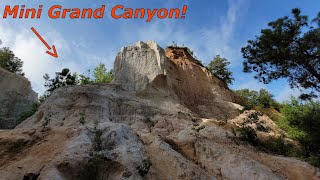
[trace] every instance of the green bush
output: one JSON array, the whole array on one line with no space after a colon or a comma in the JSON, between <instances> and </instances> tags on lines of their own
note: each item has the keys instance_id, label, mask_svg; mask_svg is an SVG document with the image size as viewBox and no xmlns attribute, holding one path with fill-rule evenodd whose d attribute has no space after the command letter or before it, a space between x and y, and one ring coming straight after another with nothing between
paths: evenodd
<instances>
[{"instance_id":1,"label":"green bush","mask_svg":"<svg viewBox=\"0 0 320 180\"><path fill-rule=\"evenodd\" d=\"M205 128L205 126L204 125L200 126L199 125L197 122L196 125L195 123L191 129L197 132L201 132L199 131Z\"/></svg>"},{"instance_id":2,"label":"green bush","mask_svg":"<svg viewBox=\"0 0 320 180\"><path fill-rule=\"evenodd\" d=\"M257 130L261 132L266 132L267 133L271 131L270 127L266 127L261 124L257 123L256 126L257 124Z\"/></svg>"},{"instance_id":3,"label":"green bush","mask_svg":"<svg viewBox=\"0 0 320 180\"><path fill-rule=\"evenodd\" d=\"M52 114L53 113L49 112L42 123L43 127L44 128L48 126L51 120Z\"/></svg>"},{"instance_id":4,"label":"green bush","mask_svg":"<svg viewBox=\"0 0 320 180\"><path fill-rule=\"evenodd\" d=\"M79 80L80 85L83 85L93 83L93 82L89 76L81 75L78 76L80 77Z\"/></svg>"},{"instance_id":5,"label":"green bush","mask_svg":"<svg viewBox=\"0 0 320 180\"><path fill-rule=\"evenodd\" d=\"M144 120L148 127L150 128L155 126L155 123L150 117L146 117L145 120Z\"/></svg>"},{"instance_id":6,"label":"green bush","mask_svg":"<svg viewBox=\"0 0 320 180\"><path fill-rule=\"evenodd\" d=\"M94 129L94 137L92 147L94 152L97 152L102 150L102 140L101 138L103 134L103 131L97 128L98 124L98 122L95 122Z\"/></svg>"},{"instance_id":7,"label":"green bush","mask_svg":"<svg viewBox=\"0 0 320 180\"><path fill-rule=\"evenodd\" d=\"M233 91L241 98L240 105L244 106L244 107L246 110L255 109L255 107L268 108L277 108L279 107L279 103L278 103L273 99L273 95L266 90L267 89L262 89L258 92L253 90L251 91L248 89L243 89L239 90Z\"/></svg>"},{"instance_id":8,"label":"green bush","mask_svg":"<svg viewBox=\"0 0 320 180\"><path fill-rule=\"evenodd\" d=\"M252 145L254 145L256 148L265 152L279 155L290 156L300 157L301 155L300 149L292 144L288 142L285 142L284 137L271 137L267 139L263 140L259 139L254 129L250 127L242 127L238 129L239 135L240 140L248 142Z\"/></svg>"},{"instance_id":9,"label":"green bush","mask_svg":"<svg viewBox=\"0 0 320 180\"><path fill-rule=\"evenodd\" d=\"M36 103L32 103L29 109L29 110L26 111L21 113L16 121L16 125L20 124L22 122L33 115L37 110L40 105L38 102L34 102Z\"/></svg>"},{"instance_id":10,"label":"green bush","mask_svg":"<svg viewBox=\"0 0 320 180\"><path fill-rule=\"evenodd\" d=\"M256 132L255 131L252 127L242 127L238 129L240 139L243 141L246 141L253 145L256 145L258 141Z\"/></svg>"},{"instance_id":11,"label":"green bush","mask_svg":"<svg viewBox=\"0 0 320 180\"><path fill-rule=\"evenodd\" d=\"M285 141L283 137L272 137L268 139L263 141L260 141L259 144L259 148L270 153L287 156L294 156L294 155L297 150L293 145Z\"/></svg>"},{"instance_id":12,"label":"green bush","mask_svg":"<svg viewBox=\"0 0 320 180\"><path fill-rule=\"evenodd\" d=\"M149 158L142 161L142 166L140 166L137 168L140 175L143 177L148 173L150 168L152 164Z\"/></svg>"},{"instance_id":13,"label":"green bush","mask_svg":"<svg viewBox=\"0 0 320 180\"><path fill-rule=\"evenodd\" d=\"M107 70L104 64L100 63L94 68L93 73L93 79L91 79L90 70L89 68L87 77L85 74L79 75L79 84L84 85L84 84L99 83L109 83L112 81L114 74L113 70L112 69L108 71Z\"/></svg>"},{"instance_id":14,"label":"green bush","mask_svg":"<svg viewBox=\"0 0 320 180\"><path fill-rule=\"evenodd\" d=\"M7 71L20 75L24 76L24 74L22 71L23 61L17 57L15 55L8 47L2 47L4 48L0 48L0 67L7 70ZM0 43L1 45L1 40Z\"/></svg>"},{"instance_id":15,"label":"green bush","mask_svg":"<svg viewBox=\"0 0 320 180\"><path fill-rule=\"evenodd\" d=\"M80 119L79 120L80 124L84 125L85 123L85 113L81 112L83 113L80 113Z\"/></svg>"},{"instance_id":16,"label":"green bush","mask_svg":"<svg viewBox=\"0 0 320 180\"><path fill-rule=\"evenodd\" d=\"M107 71L107 70L104 64L100 63L96 68L95 66L93 73L94 73L93 75L95 79L94 82L97 83L110 83L112 81L113 77L113 70Z\"/></svg>"},{"instance_id":17,"label":"green bush","mask_svg":"<svg viewBox=\"0 0 320 180\"><path fill-rule=\"evenodd\" d=\"M303 159L308 161L309 163L319 167L320 165L320 161L318 161L320 158L320 101L305 101L297 99L292 97L290 101L284 103L282 109L281 108L282 117L277 123L279 127L286 131L289 137L299 142L301 146L301 151L300 155Z\"/></svg>"}]
</instances>

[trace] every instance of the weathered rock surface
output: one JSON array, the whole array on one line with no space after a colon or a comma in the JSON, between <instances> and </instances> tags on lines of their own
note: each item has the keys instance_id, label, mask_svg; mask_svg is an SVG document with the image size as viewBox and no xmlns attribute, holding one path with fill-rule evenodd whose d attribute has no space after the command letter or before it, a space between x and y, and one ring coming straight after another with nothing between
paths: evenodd
<instances>
[{"instance_id":1,"label":"weathered rock surface","mask_svg":"<svg viewBox=\"0 0 320 180\"><path fill-rule=\"evenodd\" d=\"M37 100L37 94L32 90L30 82L24 77L10 72L0 67L0 129L8 129L16 127L16 120L23 111L29 110L31 104Z\"/></svg>"},{"instance_id":2,"label":"weathered rock surface","mask_svg":"<svg viewBox=\"0 0 320 180\"><path fill-rule=\"evenodd\" d=\"M0 130L0 170L1 178L8 179L21 179L25 176L31 176L40 179L64 179L68 180L77 179L159 179L244 179L320 179L320 173L318 169L298 160L262 153L245 143L236 141L230 127L236 126L240 119L244 119L248 116L249 112L239 115L238 105L233 103L237 97L218 79L214 77L194 59L187 54L185 49L177 48L168 48L165 56L163 50L154 43L146 43L140 42L134 46L123 48L116 58L115 67L115 78L112 84L74 86L65 87L55 90L51 96L42 104L34 115L26 120L13 130ZM277 129L270 123L273 133L277 133Z\"/></svg>"},{"instance_id":3,"label":"weathered rock surface","mask_svg":"<svg viewBox=\"0 0 320 180\"><path fill-rule=\"evenodd\" d=\"M187 48L168 48L165 54L163 49L153 42L138 42L136 45L123 48L118 54L114 63L115 77L112 83L118 84L125 90L133 92L138 92L145 96L149 94L153 96L156 94L162 97L170 96L170 98L185 106L194 112L204 117L213 117L223 119L234 117L238 114L238 106L232 102L237 102L237 97L229 90L224 82L214 76L204 67L188 53Z\"/></svg>"}]
</instances>

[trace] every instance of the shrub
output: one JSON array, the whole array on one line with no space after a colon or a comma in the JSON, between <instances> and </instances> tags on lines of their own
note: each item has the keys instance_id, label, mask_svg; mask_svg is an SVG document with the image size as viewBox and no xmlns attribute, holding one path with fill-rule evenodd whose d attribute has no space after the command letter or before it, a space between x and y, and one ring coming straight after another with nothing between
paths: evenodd
<instances>
[{"instance_id":1,"label":"shrub","mask_svg":"<svg viewBox=\"0 0 320 180\"><path fill-rule=\"evenodd\" d=\"M103 131L97 128L98 124L98 122L95 122L94 130L93 134L94 132L94 137L92 147L94 152L101 151L102 149L102 141L101 136L103 135Z\"/></svg>"},{"instance_id":2,"label":"shrub","mask_svg":"<svg viewBox=\"0 0 320 180\"><path fill-rule=\"evenodd\" d=\"M52 113L50 111L47 116L45 118L42 124L44 128L48 126L51 120Z\"/></svg>"},{"instance_id":3,"label":"shrub","mask_svg":"<svg viewBox=\"0 0 320 180\"><path fill-rule=\"evenodd\" d=\"M277 122L276 120L277 125L287 133L290 138L299 142L298 145L290 143L289 141L285 141L284 137L273 137L265 140L261 140L257 138L256 132L252 128L248 127L243 127L238 129L240 139L246 141L255 146L259 149L267 152L286 156L290 156L299 158L306 161L315 166L319 167L320 165L320 105L320 101L304 101L293 98L287 102L282 105L280 110L282 114L276 116ZM269 129L261 124L257 124L257 131L269 132ZM255 121L257 115L253 114L248 117L247 122Z\"/></svg>"},{"instance_id":4,"label":"shrub","mask_svg":"<svg viewBox=\"0 0 320 180\"><path fill-rule=\"evenodd\" d=\"M283 137L272 137L266 140L262 141L259 142L259 148L270 153L287 156L293 156L294 152L298 150L291 144L285 141Z\"/></svg>"},{"instance_id":5,"label":"shrub","mask_svg":"<svg viewBox=\"0 0 320 180\"><path fill-rule=\"evenodd\" d=\"M254 129L250 127L243 127L238 129L240 140L248 142L252 145L254 145L257 149L270 153L279 155L290 156L300 157L301 152L300 151L298 147L296 147L288 142L285 142L284 138L282 137L271 137L265 140L261 140L257 138L257 135Z\"/></svg>"},{"instance_id":6,"label":"shrub","mask_svg":"<svg viewBox=\"0 0 320 180\"><path fill-rule=\"evenodd\" d=\"M22 71L23 61L17 57L15 55L8 47L2 47L4 48L0 48L0 67L4 68L5 69L10 72L20 75L24 76L24 74ZM1 45L1 40L0 43Z\"/></svg>"},{"instance_id":7,"label":"shrub","mask_svg":"<svg viewBox=\"0 0 320 180\"><path fill-rule=\"evenodd\" d=\"M93 73L93 79L91 79L90 73L90 69L88 70L88 74L87 76L83 74L81 75L79 75L79 84L84 85L84 84L99 83L109 83L112 81L114 74L113 70L112 69L108 71L107 70L104 64L100 63L94 68Z\"/></svg>"},{"instance_id":8,"label":"shrub","mask_svg":"<svg viewBox=\"0 0 320 180\"><path fill-rule=\"evenodd\" d=\"M40 98L40 102L42 102L51 95L54 90L59 88L62 87L67 86L74 85L78 84L78 77L77 73L71 73L71 71L67 68L65 68L60 71L62 72L57 72L55 73L55 77L51 79L49 75L49 74L46 73L43 77L45 81L45 82L44 86L46 87L46 91L44 93Z\"/></svg>"},{"instance_id":9,"label":"shrub","mask_svg":"<svg viewBox=\"0 0 320 180\"><path fill-rule=\"evenodd\" d=\"M278 103L273 99L273 95L266 90L265 89L261 89L258 93L258 91L251 91L248 89L240 89L242 90L238 90L234 91L241 99L240 103L246 110L255 109L255 107L268 108L277 108L279 107L279 103Z\"/></svg>"},{"instance_id":10,"label":"shrub","mask_svg":"<svg viewBox=\"0 0 320 180\"><path fill-rule=\"evenodd\" d=\"M81 125L85 124L85 113L81 112L83 113L80 113L80 119L79 120L80 124L83 124Z\"/></svg>"},{"instance_id":11,"label":"shrub","mask_svg":"<svg viewBox=\"0 0 320 180\"><path fill-rule=\"evenodd\" d=\"M95 66L93 73L94 73L93 75L95 79L94 82L97 83L110 83L112 81L113 77L113 70L107 71L107 70L104 64L100 63L96 68Z\"/></svg>"},{"instance_id":12,"label":"shrub","mask_svg":"<svg viewBox=\"0 0 320 180\"><path fill-rule=\"evenodd\" d=\"M152 164L149 158L148 159L144 159L142 162L142 166L140 166L137 168L140 175L143 177L147 174Z\"/></svg>"},{"instance_id":13,"label":"shrub","mask_svg":"<svg viewBox=\"0 0 320 180\"><path fill-rule=\"evenodd\" d=\"M198 126L200 125L196 123L196 125L195 123L191 129L197 132L201 132L199 131L205 128L205 126L204 125L200 126Z\"/></svg>"},{"instance_id":14,"label":"shrub","mask_svg":"<svg viewBox=\"0 0 320 180\"><path fill-rule=\"evenodd\" d=\"M87 168L87 179L89 179L89 178L94 180L103 179L103 169L101 169L106 167L106 161L108 161L108 159L100 152L102 149L102 141L101 136L103 135L103 131L98 129L97 127L98 125L98 121L95 121L93 132L94 137L93 138L91 150L90 154L90 158L87 165L86 170ZM100 172L102 172L102 176L101 174Z\"/></svg>"},{"instance_id":15,"label":"shrub","mask_svg":"<svg viewBox=\"0 0 320 180\"><path fill-rule=\"evenodd\" d=\"M90 158L88 162L87 167L86 167L88 172L87 173L87 177L94 180L98 180L99 178L99 170L104 167L105 163L105 159L104 155L94 152L93 153Z\"/></svg>"},{"instance_id":16,"label":"shrub","mask_svg":"<svg viewBox=\"0 0 320 180\"><path fill-rule=\"evenodd\" d=\"M291 101L285 103L281 111L283 113L283 117L279 123L280 127L284 129L288 132L289 137L299 141L302 146L304 150L305 158L310 158L311 156L315 156L320 157L320 151L319 153L320 145L320 101L304 101L293 98L292 97Z\"/></svg>"},{"instance_id":17,"label":"shrub","mask_svg":"<svg viewBox=\"0 0 320 180\"><path fill-rule=\"evenodd\" d=\"M145 122L149 128L152 127L156 126L155 125L155 122L153 121L152 120L150 117L146 117L144 121L145 121Z\"/></svg>"},{"instance_id":18,"label":"shrub","mask_svg":"<svg viewBox=\"0 0 320 180\"><path fill-rule=\"evenodd\" d=\"M79 75L80 79L79 77L79 82L81 85L93 83L93 80L91 80L90 75L90 68L88 71L88 76L86 76L83 74Z\"/></svg>"},{"instance_id":19,"label":"shrub","mask_svg":"<svg viewBox=\"0 0 320 180\"><path fill-rule=\"evenodd\" d=\"M261 124L257 123L256 126L257 124L257 130L263 132L267 132L265 133L270 132L271 129L268 127L266 127Z\"/></svg>"},{"instance_id":20,"label":"shrub","mask_svg":"<svg viewBox=\"0 0 320 180\"><path fill-rule=\"evenodd\" d=\"M259 118L259 115L262 115L257 112L253 112L255 113L251 113L248 117L248 121L252 123L254 123L258 122Z\"/></svg>"},{"instance_id":21,"label":"shrub","mask_svg":"<svg viewBox=\"0 0 320 180\"><path fill-rule=\"evenodd\" d=\"M246 141L253 145L256 145L258 140L257 137L257 135L254 129L251 127L245 126L247 127L242 127L238 129L239 133L239 136L242 141Z\"/></svg>"}]
</instances>

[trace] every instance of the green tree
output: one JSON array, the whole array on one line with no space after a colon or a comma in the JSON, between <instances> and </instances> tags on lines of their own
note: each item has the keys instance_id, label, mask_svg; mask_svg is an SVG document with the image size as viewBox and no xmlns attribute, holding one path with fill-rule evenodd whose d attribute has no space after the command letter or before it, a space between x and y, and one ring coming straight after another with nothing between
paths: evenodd
<instances>
[{"instance_id":1,"label":"green tree","mask_svg":"<svg viewBox=\"0 0 320 180\"><path fill-rule=\"evenodd\" d=\"M13 73L18 74L24 76L24 74L22 71L23 61L17 57L15 55L8 47L4 47L0 49L0 67L1 67ZM0 43L1 45L1 41Z\"/></svg>"},{"instance_id":2,"label":"green tree","mask_svg":"<svg viewBox=\"0 0 320 180\"><path fill-rule=\"evenodd\" d=\"M320 101L303 101L293 98L292 97L291 101L285 103L281 110L283 117L280 123L280 127L287 131L290 137L299 141L303 147L304 157L312 161L313 164L320 166ZM318 160L317 162L313 162L313 160Z\"/></svg>"},{"instance_id":3,"label":"green tree","mask_svg":"<svg viewBox=\"0 0 320 180\"><path fill-rule=\"evenodd\" d=\"M276 102L273 98L273 95L270 93L265 89L261 89L259 92L259 94L257 98L258 105L264 108L266 108L275 107L277 103Z\"/></svg>"},{"instance_id":4,"label":"green tree","mask_svg":"<svg viewBox=\"0 0 320 180\"><path fill-rule=\"evenodd\" d=\"M319 94L320 90L320 12L318 15L313 21L309 21L307 16L301 15L301 11L297 8L292 10L293 18L286 16L268 24L269 28L261 30L261 35L254 40L249 40L247 46L242 48L242 54L245 59L243 63L244 67L244 72L250 72L254 71L256 74L254 77L265 83L269 83L273 80L281 78L287 78L289 83L292 88L301 88L308 89L307 94L303 94L305 98L314 97Z\"/></svg>"},{"instance_id":5,"label":"green tree","mask_svg":"<svg viewBox=\"0 0 320 180\"><path fill-rule=\"evenodd\" d=\"M260 89L260 91L253 91L255 90L250 91L249 89L243 89L239 90L236 90L235 93L243 99L241 105L242 105L246 108L244 109L254 109L255 105L256 106L263 108L267 108L276 107L278 106L278 103L273 99L273 95L270 93L265 89Z\"/></svg>"},{"instance_id":6,"label":"green tree","mask_svg":"<svg viewBox=\"0 0 320 180\"><path fill-rule=\"evenodd\" d=\"M251 91L248 89L240 89L242 90L238 90L234 91L236 94L242 98L242 101L239 103L246 109L253 109L255 105L256 107L258 103L257 100L259 95L257 91Z\"/></svg>"},{"instance_id":7,"label":"green tree","mask_svg":"<svg viewBox=\"0 0 320 180\"><path fill-rule=\"evenodd\" d=\"M71 71L67 68L63 68L61 72L56 72L54 78L50 79L50 76L47 74L46 73L43 77L45 81L45 85L43 85L47 88L44 94L40 99L41 102L46 98L51 95L51 93L56 89L65 86L74 85L78 84L78 77L77 73L73 73L72 75Z\"/></svg>"},{"instance_id":8,"label":"green tree","mask_svg":"<svg viewBox=\"0 0 320 180\"><path fill-rule=\"evenodd\" d=\"M93 75L93 80L91 77L90 72L91 72L89 68L88 73L87 75L81 74L83 75L79 75L79 84L83 84L100 83L109 83L112 81L113 77L113 70L107 71L107 70L104 64L100 63L94 68Z\"/></svg>"},{"instance_id":9,"label":"green tree","mask_svg":"<svg viewBox=\"0 0 320 180\"><path fill-rule=\"evenodd\" d=\"M113 77L113 70L107 71L107 70L104 64L101 63L96 67L94 69L93 75L95 79L94 80L95 83L110 83L112 81Z\"/></svg>"},{"instance_id":10,"label":"green tree","mask_svg":"<svg viewBox=\"0 0 320 180\"><path fill-rule=\"evenodd\" d=\"M86 76L83 74L79 75L80 79L79 78L79 82L81 85L93 83L93 81L90 77L90 68L88 71L88 76Z\"/></svg>"},{"instance_id":11,"label":"green tree","mask_svg":"<svg viewBox=\"0 0 320 180\"><path fill-rule=\"evenodd\" d=\"M209 64L207 68L216 76L223 80L226 84L233 84L231 83L235 80L234 79L232 76L232 72L226 67L231 64L230 63L226 58L224 58L220 57L220 55L216 55L212 61Z\"/></svg>"}]
</instances>

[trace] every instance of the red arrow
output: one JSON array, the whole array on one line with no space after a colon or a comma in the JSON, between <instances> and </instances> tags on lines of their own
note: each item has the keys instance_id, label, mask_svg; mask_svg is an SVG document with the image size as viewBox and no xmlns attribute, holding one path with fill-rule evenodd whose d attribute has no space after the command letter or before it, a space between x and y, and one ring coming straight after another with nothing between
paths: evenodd
<instances>
[{"instance_id":1,"label":"red arrow","mask_svg":"<svg viewBox=\"0 0 320 180\"><path fill-rule=\"evenodd\" d=\"M51 48L48 44L35 29L32 27L31 29L35 34L42 42L47 48L49 50L45 52L55 58L59 57L58 56L58 54L54 45L52 46L53 52L50 52Z\"/></svg>"}]
</instances>

